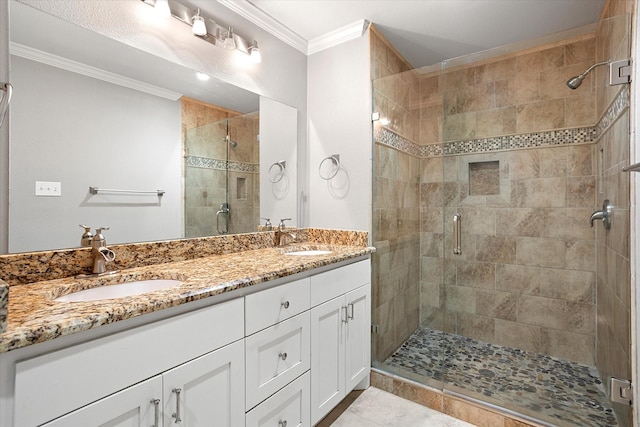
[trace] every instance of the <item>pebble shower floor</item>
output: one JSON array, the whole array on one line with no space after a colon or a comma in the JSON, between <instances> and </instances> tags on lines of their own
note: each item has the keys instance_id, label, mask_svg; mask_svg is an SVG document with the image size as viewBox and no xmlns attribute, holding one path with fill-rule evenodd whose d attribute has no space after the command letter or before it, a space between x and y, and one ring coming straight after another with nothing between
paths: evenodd
<instances>
[{"instance_id":1,"label":"pebble shower floor","mask_svg":"<svg viewBox=\"0 0 640 427\"><path fill-rule=\"evenodd\" d=\"M444 382L446 388L477 398L554 425L590 427L614 426L618 424L595 367L570 362L544 355L512 348L499 346L480 341L426 328L418 328L408 340L382 364L397 372L409 372L411 378L421 377Z\"/></svg>"}]
</instances>

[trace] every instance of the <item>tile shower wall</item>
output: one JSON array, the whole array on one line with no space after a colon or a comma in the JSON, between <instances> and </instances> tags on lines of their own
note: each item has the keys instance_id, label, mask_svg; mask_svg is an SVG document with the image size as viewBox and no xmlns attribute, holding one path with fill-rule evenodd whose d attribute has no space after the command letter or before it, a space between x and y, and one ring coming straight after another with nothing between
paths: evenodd
<instances>
[{"instance_id":1,"label":"tile shower wall","mask_svg":"<svg viewBox=\"0 0 640 427\"><path fill-rule=\"evenodd\" d=\"M377 250L372 259L373 278L372 282L374 315L373 321L379 324L379 333L374 336L373 348L376 360L383 360L407 339L419 324L419 283L420 269L419 196L420 160L415 156L382 144L375 144L374 153L374 222L373 243ZM417 134L417 117L412 116L411 101L417 98L417 79L405 82L399 73L412 69L385 39L373 27L370 32L372 50L371 55L374 86L374 103L378 111L395 111L395 129L409 138L415 138Z\"/></svg>"},{"instance_id":2,"label":"tile shower wall","mask_svg":"<svg viewBox=\"0 0 640 427\"><path fill-rule=\"evenodd\" d=\"M428 174L423 174L423 210L434 211L433 192L441 194L445 221L445 254L452 254L451 219L455 213L461 213L463 230L462 255L442 258L425 256L423 272L438 267L444 270L444 285L429 282L423 275L423 287L434 293L439 290L444 303L436 308L444 311L441 327L446 331L494 343L590 364L595 363L595 241L588 219L596 203L595 146L567 144L537 148L535 141L540 132L573 127L592 126L595 122L595 84L586 80L582 91L571 91L563 84L568 77L583 71L595 61L595 35L545 46L472 65L447 67L442 76L443 142L500 137L513 134L526 135L522 143L529 149L448 156L444 158L444 182L430 182ZM494 165L498 164L492 179L498 182L489 194L474 194L471 190L478 186L490 190L484 175L469 174L474 165ZM424 237L442 227L440 219L433 224L433 214L423 218ZM423 159L423 170L432 168L432 159ZM552 134L551 145L560 143L558 135Z\"/></svg>"}]
</instances>

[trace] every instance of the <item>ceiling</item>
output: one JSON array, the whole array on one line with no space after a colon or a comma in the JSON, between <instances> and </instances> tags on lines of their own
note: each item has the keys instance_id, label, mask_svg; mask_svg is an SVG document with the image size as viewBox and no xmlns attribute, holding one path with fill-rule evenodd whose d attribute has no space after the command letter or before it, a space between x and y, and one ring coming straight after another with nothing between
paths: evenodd
<instances>
[{"instance_id":1,"label":"ceiling","mask_svg":"<svg viewBox=\"0 0 640 427\"><path fill-rule=\"evenodd\" d=\"M242 2L284 27L308 43L326 36L336 30L364 19L374 23L386 37L414 67L418 68L461 56L573 29L598 22L606 0L295 0L233 0L234 3ZM218 0L225 4L232 1Z\"/></svg>"}]
</instances>

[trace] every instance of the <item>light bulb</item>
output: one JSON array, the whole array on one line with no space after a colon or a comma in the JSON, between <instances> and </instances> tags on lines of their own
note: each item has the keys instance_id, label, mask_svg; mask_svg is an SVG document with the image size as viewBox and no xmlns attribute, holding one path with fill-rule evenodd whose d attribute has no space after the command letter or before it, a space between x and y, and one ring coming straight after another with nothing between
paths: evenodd
<instances>
[{"instance_id":1,"label":"light bulb","mask_svg":"<svg viewBox=\"0 0 640 427\"><path fill-rule=\"evenodd\" d=\"M156 0L155 6L154 8L156 15L163 18L167 18L171 16L171 11L168 2L168 0Z\"/></svg>"},{"instance_id":2,"label":"light bulb","mask_svg":"<svg viewBox=\"0 0 640 427\"><path fill-rule=\"evenodd\" d=\"M205 22L203 17L199 15L199 9L198 12L193 18L192 33L195 35L200 36L204 36L207 34L207 30Z\"/></svg>"},{"instance_id":3,"label":"light bulb","mask_svg":"<svg viewBox=\"0 0 640 427\"><path fill-rule=\"evenodd\" d=\"M229 26L229 30L225 39L224 40L223 46L225 49L232 50L236 49L236 44L234 38L233 29Z\"/></svg>"},{"instance_id":4,"label":"light bulb","mask_svg":"<svg viewBox=\"0 0 640 427\"><path fill-rule=\"evenodd\" d=\"M254 41L254 44L249 48L250 52L250 58L256 63L261 63L261 54L257 41Z\"/></svg>"}]
</instances>

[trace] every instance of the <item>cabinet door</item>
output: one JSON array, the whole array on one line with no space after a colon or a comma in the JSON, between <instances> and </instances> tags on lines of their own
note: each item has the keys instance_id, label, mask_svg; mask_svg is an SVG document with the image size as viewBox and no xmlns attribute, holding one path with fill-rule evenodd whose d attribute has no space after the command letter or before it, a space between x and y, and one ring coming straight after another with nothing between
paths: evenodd
<instances>
[{"instance_id":1,"label":"cabinet door","mask_svg":"<svg viewBox=\"0 0 640 427\"><path fill-rule=\"evenodd\" d=\"M370 372L371 320L371 296L370 285L365 285L351 292L346 295L347 317L346 329L345 364L346 394L354 389L360 381L364 379Z\"/></svg>"},{"instance_id":2,"label":"cabinet door","mask_svg":"<svg viewBox=\"0 0 640 427\"><path fill-rule=\"evenodd\" d=\"M344 386L344 353L345 337L343 324L346 320L345 305L345 297L341 296L311 309L311 425L315 424L340 402L345 395Z\"/></svg>"},{"instance_id":3,"label":"cabinet door","mask_svg":"<svg viewBox=\"0 0 640 427\"><path fill-rule=\"evenodd\" d=\"M162 380L160 376L156 376L84 407L45 424L45 427L131 427L147 427L152 426L161 427L160 402L162 395Z\"/></svg>"},{"instance_id":4,"label":"cabinet door","mask_svg":"<svg viewBox=\"0 0 640 427\"><path fill-rule=\"evenodd\" d=\"M244 344L241 340L220 349L207 354L177 367L163 374L164 408L164 426L182 426L189 427L218 426L241 427L245 425L244 396L245 392L244 387L245 382L244 373Z\"/></svg>"}]
</instances>

